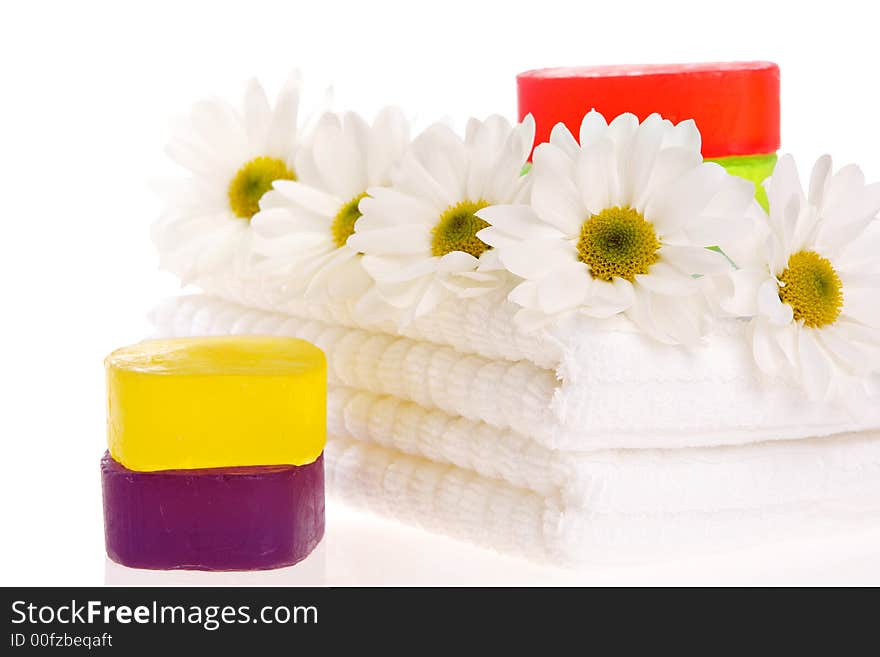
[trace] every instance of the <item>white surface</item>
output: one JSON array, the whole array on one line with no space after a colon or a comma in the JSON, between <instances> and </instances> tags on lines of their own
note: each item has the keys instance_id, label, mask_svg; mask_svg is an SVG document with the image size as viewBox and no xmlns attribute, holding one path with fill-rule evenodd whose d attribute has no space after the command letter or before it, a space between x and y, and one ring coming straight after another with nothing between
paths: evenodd
<instances>
[{"instance_id":1,"label":"white surface","mask_svg":"<svg viewBox=\"0 0 880 657\"><path fill-rule=\"evenodd\" d=\"M248 585L293 586L316 585L345 586L419 585L432 586L583 585L587 586L670 585L781 585L794 583L816 585L880 585L880 561L877 556L880 545L880 531L832 539L777 544L699 559L621 567L598 567L574 571L552 568L505 556L399 524L349 510L332 502L328 508L328 531L325 539L309 558L291 568L253 573L152 572L125 568L105 559L104 582L109 585Z\"/></svg>"},{"instance_id":2,"label":"white surface","mask_svg":"<svg viewBox=\"0 0 880 657\"><path fill-rule=\"evenodd\" d=\"M3 476L0 480L3 538L0 548L0 584L99 584L112 575L103 558L98 462L104 443L102 357L113 348L140 339L147 330L144 312L178 287L171 277L158 273L146 231L158 208L146 182L170 171L161 151L171 117L205 94L237 94L241 81L258 72L273 91L292 66L302 68L313 92L333 81L340 107L371 113L388 101L400 104L425 122L447 114L461 127L469 114L515 113L514 73L528 68L569 64L662 62L760 58L778 61L783 71L783 143L806 164L828 149L840 163L858 161L871 181L880 179L880 135L875 116L880 94L876 79L876 22L864 13L871 5L855 0L808 6L750 0L716 5L699 1L601 5L552 0L488 3L449 0L414 9L412 3L267 3L157 2L142 4L76 2L6 4L0 12L0 182L3 234L2 400ZM880 583L880 533L808 544L774 546L680 564L573 574L544 570L451 541L346 512L332 519L324 556L328 583Z\"/></svg>"}]
</instances>

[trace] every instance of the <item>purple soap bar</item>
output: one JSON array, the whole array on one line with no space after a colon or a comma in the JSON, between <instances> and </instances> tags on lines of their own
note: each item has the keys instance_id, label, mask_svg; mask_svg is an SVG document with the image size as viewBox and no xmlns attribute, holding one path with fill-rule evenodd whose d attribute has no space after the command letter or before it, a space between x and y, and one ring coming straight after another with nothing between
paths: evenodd
<instances>
[{"instance_id":1,"label":"purple soap bar","mask_svg":"<svg viewBox=\"0 0 880 657\"><path fill-rule=\"evenodd\" d=\"M314 463L298 466L260 466L138 472L127 469L106 453L101 461L106 547L108 555L113 561L129 567L153 569L236 570L257 570L289 566L305 558L319 544L324 532L324 481L323 454Z\"/></svg>"}]
</instances>

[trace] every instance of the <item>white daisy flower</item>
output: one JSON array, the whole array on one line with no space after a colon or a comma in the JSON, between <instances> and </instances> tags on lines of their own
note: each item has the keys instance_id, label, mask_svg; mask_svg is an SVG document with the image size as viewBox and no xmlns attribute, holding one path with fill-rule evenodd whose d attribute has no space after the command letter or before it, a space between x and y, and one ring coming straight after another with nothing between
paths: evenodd
<instances>
[{"instance_id":1,"label":"white daisy flower","mask_svg":"<svg viewBox=\"0 0 880 657\"><path fill-rule=\"evenodd\" d=\"M362 256L347 244L361 215L359 204L367 195L367 190L390 185L391 169L397 164L409 143L409 123L401 112L393 107L379 113L372 125L354 113L323 115L297 160L298 181L278 180L261 201L262 210L251 220L255 234L254 251L266 258L259 266L289 280L288 290L297 294L304 293L315 300L346 299L362 296L372 282L361 263Z\"/></svg>"},{"instance_id":2,"label":"white daisy flower","mask_svg":"<svg viewBox=\"0 0 880 657\"><path fill-rule=\"evenodd\" d=\"M746 211L753 202L753 186L726 173L720 165L702 162L700 134L692 120L675 125L655 114L640 123L633 114L623 114L608 124L602 115L594 111L585 115L580 130L580 145L562 123L553 128L549 142L535 149L531 204L484 208L477 215L492 224L477 236L496 250L498 258L509 271L524 279L508 297L523 308L516 314L519 325L527 330L575 313L603 318L624 314L649 335L666 343L693 343L699 339L705 304L697 276L730 270L726 256L703 247L722 246L741 232Z\"/></svg>"},{"instance_id":3,"label":"white daisy flower","mask_svg":"<svg viewBox=\"0 0 880 657\"><path fill-rule=\"evenodd\" d=\"M531 117L514 126L501 116L492 116L484 122L470 120L464 140L446 126L439 124L430 127L415 140L392 176L392 188L370 189L360 204L361 216L347 245L364 254L363 266L375 281L375 291L386 303L399 311L398 320L405 321L425 314L448 296L470 297L482 294L496 287L506 277L493 259L489 246L476 236L477 231L489 225L475 214L490 205L521 202L527 195L528 177L521 174L534 140L534 122Z\"/></svg>"},{"instance_id":4,"label":"white daisy flower","mask_svg":"<svg viewBox=\"0 0 880 657\"><path fill-rule=\"evenodd\" d=\"M299 79L292 78L283 87L273 108L261 85L254 79L246 85L241 111L220 99L205 100L194 105L189 117L181 124L167 147L170 157L190 171L190 176L168 188L165 211L152 232L159 251L162 265L188 282L231 268L238 274L244 271L249 260L252 235L250 220L259 209L259 200L276 179L295 180L298 174L294 165L298 147L297 127L300 90Z\"/></svg>"},{"instance_id":5,"label":"white daisy flower","mask_svg":"<svg viewBox=\"0 0 880 657\"><path fill-rule=\"evenodd\" d=\"M770 205L769 219L765 214L755 228L760 238L758 248L740 256L739 269L731 275L731 295L721 303L724 309L736 315L753 317L750 328L754 356L760 369L771 376L793 376L801 381L812 400L828 397L835 383L844 386L867 381L866 375L880 369L880 248L880 183L866 186L860 168L852 164L833 174L830 156L819 158L812 171L808 192L804 193L793 158L789 155L781 158L772 177L765 182Z\"/></svg>"}]
</instances>

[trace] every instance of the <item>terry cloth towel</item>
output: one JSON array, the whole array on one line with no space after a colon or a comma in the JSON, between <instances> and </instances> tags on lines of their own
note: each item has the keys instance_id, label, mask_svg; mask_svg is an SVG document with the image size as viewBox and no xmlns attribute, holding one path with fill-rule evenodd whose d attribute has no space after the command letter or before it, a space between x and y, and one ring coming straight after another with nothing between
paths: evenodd
<instances>
[{"instance_id":1,"label":"terry cloth towel","mask_svg":"<svg viewBox=\"0 0 880 657\"><path fill-rule=\"evenodd\" d=\"M258 333L299 336L315 343L328 355L330 383L406 400L495 427L515 431L548 448L576 451L616 448L664 448L723 445L824 436L880 428L880 404L870 403L847 407L809 401L791 384L769 385L759 379L738 323L729 323L693 350L658 344L638 333L595 329L577 342L555 368L538 365L534 359L490 358L436 341L406 337L276 312L261 311L203 295L171 298L154 311L153 320L164 335L190 335ZM488 333L495 325L488 308L483 309ZM486 302L480 299L467 303L473 309Z\"/></svg>"},{"instance_id":2,"label":"terry cloth towel","mask_svg":"<svg viewBox=\"0 0 880 657\"><path fill-rule=\"evenodd\" d=\"M566 506L553 496L547 496L463 469L366 443L335 437L328 442L326 453L328 491L349 505L474 543L539 561L574 567L586 563L654 560L730 549L771 541L810 537L871 527L880 519L880 436L845 436L829 439L800 441L795 464L787 464L781 454L764 453L765 444L723 448L725 455L709 454L719 448L666 449L649 468L640 458L630 464L622 454L617 465L605 464L606 476L594 482L597 500L587 497L580 506ZM706 486L747 487L755 482L765 492L777 486L771 480L773 471L788 472L788 479L818 482L820 489L802 499L766 497L747 506L669 505L666 500L654 505L653 501L666 485L691 489L693 501ZM651 479L639 478L648 470ZM864 461L865 451L873 457ZM710 480L720 474L721 482Z\"/></svg>"},{"instance_id":3,"label":"terry cloth towel","mask_svg":"<svg viewBox=\"0 0 880 657\"><path fill-rule=\"evenodd\" d=\"M258 311L202 296L171 299L153 314L160 335L199 335L223 333L291 334L310 339L326 350L329 362L328 427L331 437L326 454L330 490L349 504L506 552L567 565L605 560L636 560L715 550L759 542L862 527L877 520L880 504L880 433L849 434L818 438L720 447L558 450L522 431L522 421L505 418L524 405L539 412L559 384L554 372L527 362L493 361L434 344ZM473 395L491 395L497 405L499 397L519 391L499 409L474 402ZM479 376L487 368L501 378ZM454 395L454 385L465 386L463 395ZM439 376L442 386L429 380Z\"/></svg>"}]
</instances>

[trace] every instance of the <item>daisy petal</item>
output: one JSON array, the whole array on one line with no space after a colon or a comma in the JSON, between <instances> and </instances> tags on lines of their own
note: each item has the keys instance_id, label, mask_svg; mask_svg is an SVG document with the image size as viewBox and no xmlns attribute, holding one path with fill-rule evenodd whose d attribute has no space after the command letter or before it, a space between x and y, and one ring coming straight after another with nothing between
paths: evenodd
<instances>
[{"instance_id":1,"label":"daisy petal","mask_svg":"<svg viewBox=\"0 0 880 657\"><path fill-rule=\"evenodd\" d=\"M514 287L508 295L508 300L526 308L538 309L538 284L534 281L527 280Z\"/></svg>"},{"instance_id":2,"label":"daisy petal","mask_svg":"<svg viewBox=\"0 0 880 657\"><path fill-rule=\"evenodd\" d=\"M312 154L323 183L336 196L348 200L363 192L366 187L366 173L358 143L353 135L342 130L338 123L334 126L326 125L317 131L312 148Z\"/></svg>"},{"instance_id":3,"label":"daisy petal","mask_svg":"<svg viewBox=\"0 0 880 657\"><path fill-rule=\"evenodd\" d=\"M757 307L759 313L769 319L770 322L777 326L784 326L790 324L793 320L793 309L789 305L782 302L779 296L778 284L775 280L771 279L766 281L758 288Z\"/></svg>"},{"instance_id":4,"label":"daisy petal","mask_svg":"<svg viewBox=\"0 0 880 657\"><path fill-rule=\"evenodd\" d=\"M269 101L263 88L256 79L252 78L247 84L244 99L244 119L248 137L253 142L262 150L266 149L267 135L267 128L271 118L272 112Z\"/></svg>"},{"instance_id":5,"label":"daisy petal","mask_svg":"<svg viewBox=\"0 0 880 657\"><path fill-rule=\"evenodd\" d=\"M880 182L865 187L843 200L834 207L825 210L819 234L816 241L827 250L846 246L857 240L860 235L870 223L874 221L880 211Z\"/></svg>"},{"instance_id":6,"label":"daisy petal","mask_svg":"<svg viewBox=\"0 0 880 657\"><path fill-rule=\"evenodd\" d=\"M663 147L673 146L686 149L696 153L700 153L702 144L701 135L693 118L679 122L668 134Z\"/></svg>"},{"instance_id":7,"label":"daisy petal","mask_svg":"<svg viewBox=\"0 0 880 657\"><path fill-rule=\"evenodd\" d=\"M690 275L698 275L721 274L730 272L732 268L726 257L717 251L697 246L684 246L662 245L660 252L661 258L683 273Z\"/></svg>"},{"instance_id":8,"label":"daisy petal","mask_svg":"<svg viewBox=\"0 0 880 657\"><path fill-rule=\"evenodd\" d=\"M872 349L867 345L853 341L838 325L833 325L816 332L816 338L825 350L852 375L861 377L867 374L877 366L880 350Z\"/></svg>"},{"instance_id":9,"label":"daisy petal","mask_svg":"<svg viewBox=\"0 0 880 657\"><path fill-rule=\"evenodd\" d=\"M701 333L699 317L687 304L681 304L676 300L652 295L652 310L657 328L663 331L671 342L687 345L694 345L699 342Z\"/></svg>"},{"instance_id":10,"label":"daisy petal","mask_svg":"<svg viewBox=\"0 0 880 657\"><path fill-rule=\"evenodd\" d=\"M831 364L819 345L811 329L800 329L798 337L798 355L801 375L808 395L812 400L820 400L824 398L828 390L832 373Z\"/></svg>"},{"instance_id":11,"label":"daisy petal","mask_svg":"<svg viewBox=\"0 0 880 657\"><path fill-rule=\"evenodd\" d=\"M637 290L633 305L626 314L637 326L657 340L667 344L693 344L699 340L700 328L698 318L685 300L665 297L658 297L645 289Z\"/></svg>"},{"instance_id":12,"label":"daisy petal","mask_svg":"<svg viewBox=\"0 0 880 657\"><path fill-rule=\"evenodd\" d=\"M831 156L826 154L819 159L815 164L811 173L808 197L809 204L815 207L821 207L826 187L832 166L832 160Z\"/></svg>"},{"instance_id":13,"label":"daisy petal","mask_svg":"<svg viewBox=\"0 0 880 657\"><path fill-rule=\"evenodd\" d=\"M401 224L394 226L362 231L358 230L348 238L347 245L358 252L376 255L397 254L410 254L423 253L430 250L430 232L425 226L418 224ZM363 217L357 221L359 225Z\"/></svg>"},{"instance_id":14,"label":"daisy petal","mask_svg":"<svg viewBox=\"0 0 880 657\"><path fill-rule=\"evenodd\" d=\"M377 281L383 283L398 283L412 280L436 271L438 266L437 259L402 258L390 256L381 256L367 255L362 257L362 264L367 273Z\"/></svg>"},{"instance_id":15,"label":"daisy petal","mask_svg":"<svg viewBox=\"0 0 880 657\"><path fill-rule=\"evenodd\" d=\"M437 266L437 270L443 272L466 272L475 270L478 264L478 259L468 253L460 251L453 251L448 253L440 258Z\"/></svg>"},{"instance_id":16,"label":"daisy petal","mask_svg":"<svg viewBox=\"0 0 880 657\"><path fill-rule=\"evenodd\" d=\"M271 121L267 131L267 141L271 149L270 154L286 158L292 150L296 142L301 83L298 77L292 76L283 86L277 98Z\"/></svg>"},{"instance_id":17,"label":"daisy petal","mask_svg":"<svg viewBox=\"0 0 880 657\"><path fill-rule=\"evenodd\" d=\"M880 268L880 260L877 256L880 251L880 220L872 223L855 239L838 253L840 272L853 272L874 271Z\"/></svg>"},{"instance_id":18,"label":"daisy petal","mask_svg":"<svg viewBox=\"0 0 880 657\"><path fill-rule=\"evenodd\" d=\"M789 154L784 154L778 161L774 169L773 175L764 183L770 205L771 218L777 213L781 213L793 197L804 200L801 184L794 158Z\"/></svg>"},{"instance_id":19,"label":"daisy petal","mask_svg":"<svg viewBox=\"0 0 880 657\"><path fill-rule=\"evenodd\" d=\"M194 134L209 151L231 168L236 169L245 161L259 154L259 145L249 145L246 132L239 113L228 104L218 100L198 101L193 107L191 113L191 123Z\"/></svg>"},{"instance_id":20,"label":"daisy petal","mask_svg":"<svg viewBox=\"0 0 880 657\"><path fill-rule=\"evenodd\" d=\"M546 327L554 318L539 311L523 308L518 311L514 317L514 322L518 330L524 333L534 333Z\"/></svg>"},{"instance_id":21,"label":"daisy petal","mask_svg":"<svg viewBox=\"0 0 880 657\"><path fill-rule=\"evenodd\" d=\"M605 138L608 129L608 125L603 115L595 110L592 110L584 116L580 126L579 141L582 148L588 147Z\"/></svg>"},{"instance_id":22,"label":"daisy petal","mask_svg":"<svg viewBox=\"0 0 880 657\"><path fill-rule=\"evenodd\" d=\"M865 179L860 167L855 164L851 164L843 167L828 180L824 202L822 208L825 212L851 199L857 197L865 185Z\"/></svg>"},{"instance_id":23,"label":"daisy petal","mask_svg":"<svg viewBox=\"0 0 880 657\"><path fill-rule=\"evenodd\" d=\"M528 279L539 279L562 263L574 264L578 261L576 251L566 242L559 240L538 240L527 242L520 242L503 247L498 250L498 256L506 268L515 275Z\"/></svg>"},{"instance_id":24,"label":"daisy petal","mask_svg":"<svg viewBox=\"0 0 880 657\"><path fill-rule=\"evenodd\" d=\"M620 183L617 170L618 162L614 144L610 139L595 142L589 149L583 149L575 161L574 180L580 191L582 204L591 214L596 214L613 205L612 200L619 196Z\"/></svg>"},{"instance_id":25,"label":"daisy petal","mask_svg":"<svg viewBox=\"0 0 880 657\"><path fill-rule=\"evenodd\" d=\"M480 240L494 249L485 253L494 253L497 249L518 248L523 241L519 238L513 236L496 227L491 226L480 230L474 235Z\"/></svg>"},{"instance_id":26,"label":"daisy petal","mask_svg":"<svg viewBox=\"0 0 880 657\"><path fill-rule=\"evenodd\" d=\"M756 269L741 269L732 272L726 276L733 286L730 296L724 298L719 302L723 310L735 316L744 317L752 317L758 314L758 292L762 284L768 281L768 271ZM772 279L770 282L776 283Z\"/></svg>"},{"instance_id":27,"label":"daisy petal","mask_svg":"<svg viewBox=\"0 0 880 657\"><path fill-rule=\"evenodd\" d=\"M633 207L644 213L649 203L655 198L662 196L673 182L681 177L687 172L700 166L703 161L699 151L694 151L689 149L668 147L662 150L657 154L647 182L632 200Z\"/></svg>"},{"instance_id":28,"label":"daisy petal","mask_svg":"<svg viewBox=\"0 0 880 657\"><path fill-rule=\"evenodd\" d=\"M565 124L561 122L553 126L550 134L549 143L559 148L562 152L570 157L574 157L578 149L578 144L575 138Z\"/></svg>"},{"instance_id":29,"label":"daisy petal","mask_svg":"<svg viewBox=\"0 0 880 657\"><path fill-rule=\"evenodd\" d=\"M328 299L355 299L364 294L371 284L371 280L363 268L360 260L353 251L346 249L339 249L340 252L347 252L347 259L342 262L336 263L331 270L333 275L328 278L326 289Z\"/></svg>"},{"instance_id":30,"label":"daisy petal","mask_svg":"<svg viewBox=\"0 0 880 657\"><path fill-rule=\"evenodd\" d=\"M436 209L424 200L389 188L369 188L367 192L368 196L361 200L358 207L362 215L355 225L356 232L371 228L394 226L403 224L418 223L428 227L432 226L437 220Z\"/></svg>"},{"instance_id":31,"label":"daisy petal","mask_svg":"<svg viewBox=\"0 0 880 657\"><path fill-rule=\"evenodd\" d=\"M587 315L599 318L608 318L626 311L632 307L635 302L636 293L633 285L627 280L620 278L616 278L611 282L592 280L590 286L587 299L582 310Z\"/></svg>"},{"instance_id":32,"label":"daisy petal","mask_svg":"<svg viewBox=\"0 0 880 657\"><path fill-rule=\"evenodd\" d=\"M842 314L863 324L880 329L880 292L877 288L863 287L855 287L844 290L844 305Z\"/></svg>"},{"instance_id":33,"label":"daisy petal","mask_svg":"<svg viewBox=\"0 0 880 657\"><path fill-rule=\"evenodd\" d=\"M539 305L541 310L550 315L572 309L582 304L587 294L590 280L586 265L579 263L571 263L557 268L551 271L538 282Z\"/></svg>"},{"instance_id":34,"label":"daisy petal","mask_svg":"<svg viewBox=\"0 0 880 657\"><path fill-rule=\"evenodd\" d=\"M697 280L666 263L661 261L651 266L648 274L634 276L637 284L647 290L661 295L684 296L694 293L699 286Z\"/></svg>"},{"instance_id":35,"label":"daisy petal","mask_svg":"<svg viewBox=\"0 0 880 657\"><path fill-rule=\"evenodd\" d=\"M330 234L326 225L313 215L307 212L298 211L284 207L279 207L262 210L253 217L250 224L255 233L265 238L281 237L295 232L300 233L316 233L326 236L329 240Z\"/></svg>"},{"instance_id":36,"label":"daisy petal","mask_svg":"<svg viewBox=\"0 0 880 657\"><path fill-rule=\"evenodd\" d=\"M277 180L272 184L275 192L291 203L313 213L330 218L336 215L345 200L327 193L319 189L297 181ZM263 196L270 196L269 202L271 202L271 192Z\"/></svg>"},{"instance_id":37,"label":"daisy petal","mask_svg":"<svg viewBox=\"0 0 880 657\"><path fill-rule=\"evenodd\" d=\"M391 181L390 176L393 167L401 157L409 141L410 135L410 128L409 123L402 111L395 107L386 107L379 112L374 121L369 143L367 159L367 174L369 187L390 185Z\"/></svg>"},{"instance_id":38,"label":"daisy petal","mask_svg":"<svg viewBox=\"0 0 880 657\"><path fill-rule=\"evenodd\" d=\"M608 126L608 130L606 136L622 150L628 150L631 141L635 135L639 128L639 118L630 112L626 112L615 117Z\"/></svg>"},{"instance_id":39,"label":"daisy petal","mask_svg":"<svg viewBox=\"0 0 880 657\"><path fill-rule=\"evenodd\" d=\"M659 114L652 114L640 125L632 143L632 148L628 163L629 169L624 178L624 188L622 192L623 201L632 208L643 195L649 183L660 149L664 136L666 127Z\"/></svg>"},{"instance_id":40,"label":"daisy petal","mask_svg":"<svg viewBox=\"0 0 880 657\"><path fill-rule=\"evenodd\" d=\"M721 188L729 174L719 165L712 163L705 163L692 169L670 184L668 188L649 203L645 212L646 218L654 224L661 235L673 235L678 231L687 228L689 224L697 222L712 199Z\"/></svg>"},{"instance_id":41,"label":"daisy petal","mask_svg":"<svg viewBox=\"0 0 880 657\"><path fill-rule=\"evenodd\" d=\"M560 178L570 176L577 151L576 142L574 149L570 151L554 143L542 143L537 146L534 152L532 173L546 174L552 178ZM564 123L558 125L564 128ZM566 134L570 135L566 129Z\"/></svg>"},{"instance_id":42,"label":"daisy petal","mask_svg":"<svg viewBox=\"0 0 880 657\"><path fill-rule=\"evenodd\" d=\"M493 227L501 229L504 233L524 239L550 239L563 237L563 233L556 228L543 222L529 205L520 204L516 205L495 205L484 208L477 212L476 216L490 223Z\"/></svg>"},{"instance_id":43,"label":"daisy petal","mask_svg":"<svg viewBox=\"0 0 880 657\"><path fill-rule=\"evenodd\" d=\"M536 172L533 186L531 203L541 220L561 231L565 236L573 236L579 233L581 225L588 215L581 202L576 188L570 180L562 178L552 178L540 175Z\"/></svg>"},{"instance_id":44,"label":"daisy petal","mask_svg":"<svg viewBox=\"0 0 880 657\"><path fill-rule=\"evenodd\" d=\"M755 361L761 371L770 376L779 376L786 370L788 361L779 343L779 333L789 329L776 327L763 320L759 319L751 323L748 330L748 335L752 344L752 349Z\"/></svg>"}]
</instances>

